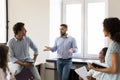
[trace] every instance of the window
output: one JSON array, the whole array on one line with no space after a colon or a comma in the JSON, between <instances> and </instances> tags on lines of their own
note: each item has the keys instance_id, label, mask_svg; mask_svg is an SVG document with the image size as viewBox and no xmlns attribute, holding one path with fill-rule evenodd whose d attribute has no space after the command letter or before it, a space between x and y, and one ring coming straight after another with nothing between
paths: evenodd
<instances>
[{"instance_id":1,"label":"window","mask_svg":"<svg viewBox=\"0 0 120 80\"><path fill-rule=\"evenodd\" d=\"M51 5L53 6L50 11L52 12L50 16L50 35L50 45L54 45L53 44L56 36L59 36L59 29L60 23L66 23L68 26L68 34L74 37L76 40L78 48L78 53L74 55L74 57L79 58L97 58L100 50L105 46L107 45L106 42L106 40L103 33L102 27L102 23L104 19L107 15L107 0L50 0L54 2L54 3L54 7L52 3ZM60 3L59 4L59 6L55 3L56 2ZM54 11L51 11L52 10Z\"/></svg>"},{"instance_id":2,"label":"window","mask_svg":"<svg viewBox=\"0 0 120 80\"><path fill-rule=\"evenodd\" d=\"M67 32L71 35L76 38L76 40L78 47L78 54L74 57L90 58L90 57L95 58L98 54L101 49L106 45L105 43L105 39L104 35L102 31L102 23L104 19L106 16L106 0L63 0L63 22L61 23L65 23L69 26L68 28L69 32Z\"/></svg>"},{"instance_id":3,"label":"window","mask_svg":"<svg viewBox=\"0 0 120 80\"><path fill-rule=\"evenodd\" d=\"M7 1L5 0L0 0L0 43L6 43L7 41L7 16L6 12L7 14L7 8L6 10L7 6L6 3L7 5Z\"/></svg>"},{"instance_id":4,"label":"window","mask_svg":"<svg viewBox=\"0 0 120 80\"><path fill-rule=\"evenodd\" d=\"M104 20L105 16L105 2L101 2L103 1L99 2L89 2L85 3L87 4L87 11L85 12L87 12L86 16L89 16L85 18L88 19L86 21L86 25L87 23L86 27L87 33L87 37L86 35L87 41L88 43L86 45L87 49L87 53L90 54L96 54L97 53L105 46L104 41L104 36L102 30L102 21Z\"/></svg>"},{"instance_id":5,"label":"window","mask_svg":"<svg viewBox=\"0 0 120 80\"><path fill-rule=\"evenodd\" d=\"M84 27L81 27L83 24L82 18L83 20L82 16L83 18L83 5L84 1L82 0L71 0L73 1L69 0L63 0L63 17L62 20L63 18L63 23L66 23L68 26L68 34L74 37L76 40L78 48L78 53L83 53L82 50L83 52L82 48L83 50L82 46L83 45L82 42L83 44L82 40L82 36L83 38L82 34L84 33L82 28Z\"/></svg>"}]
</instances>

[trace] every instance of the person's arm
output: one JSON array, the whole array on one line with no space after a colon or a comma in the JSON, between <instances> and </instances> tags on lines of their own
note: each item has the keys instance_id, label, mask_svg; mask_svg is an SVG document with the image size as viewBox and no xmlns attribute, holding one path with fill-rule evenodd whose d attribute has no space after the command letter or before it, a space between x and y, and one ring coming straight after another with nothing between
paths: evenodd
<instances>
[{"instance_id":1,"label":"person's arm","mask_svg":"<svg viewBox=\"0 0 120 80\"><path fill-rule=\"evenodd\" d=\"M29 62L25 62L18 61L14 62L25 67L28 67L32 65L33 64Z\"/></svg>"},{"instance_id":2,"label":"person's arm","mask_svg":"<svg viewBox=\"0 0 120 80\"><path fill-rule=\"evenodd\" d=\"M37 56L39 55L34 55L33 59L34 61L35 62L36 62Z\"/></svg>"},{"instance_id":3,"label":"person's arm","mask_svg":"<svg viewBox=\"0 0 120 80\"><path fill-rule=\"evenodd\" d=\"M56 39L53 47L45 46L44 52L45 51L50 51L55 52L57 49L57 39Z\"/></svg>"},{"instance_id":4,"label":"person's arm","mask_svg":"<svg viewBox=\"0 0 120 80\"><path fill-rule=\"evenodd\" d=\"M31 39L29 38L30 43L30 47L34 52L33 59L35 63L38 55L38 49Z\"/></svg>"},{"instance_id":5,"label":"person's arm","mask_svg":"<svg viewBox=\"0 0 120 80\"><path fill-rule=\"evenodd\" d=\"M20 65L25 66L25 63L21 61L19 61L16 57L15 59L15 55L13 47L14 45L13 46L12 42L11 40L8 44L10 53L10 61L13 61L11 62L16 63Z\"/></svg>"},{"instance_id":6,"label":"person's arm","mask_svg":"<svg viewBox=\"0 0 120 80\"><path fill-rule=\"evenodd\" d=\"M9 45L10 56L10 60L14 63L16 63L23 66L30 66L30 64L20 61L16 58L15 58L13 49L11 45Z\"/></svg>"},{"instance_id":7,"label":"person's arm","mask_svg":"<svg viewBox=\"0 0 120 80\"><path fill-rule=\"evenodd\" d=\"M28 37L28 38L30 42L30 48L34 51L34 55L38 55L38 48L37 47L32 40Z\"/></svg>"},{"instance_id":8,"label":"person's arm","mask_svg":"<svg viewBox=\"0 0 120 80\"><path fill-rule=\"evenodd\" d=\"M51 47L47 46L46 45L44 51L51 51Z\"/></svg>"},{"instance_id":9,"label":"person's arm","mask_svg":"<svg viewBox=\"0 0 120 80\"><path fill-rule=\"evenodd\" d=\"M19 59L15 58L14 54L15 55L13 48L14 45L13 44L12 40L10 40L7 45L8 45L10 54L10 61L14 63L17 61L19 61L17 60Z\"/></svg>"},{"instance_id":10,"label":"person's arm","mask_svg":"<svg viewBox=\"0 0 120 80\"><path fill-rule=\"evenodd\" d=\"M98 71L109 73L116 74L118 71L118 59L119 55L115 53L113 53L112 55L111 53L111 57L112 61L111 59L112 65L112 66L108 68L102 69L95 69Z\"/></svg>"},{"instance_id":11,"label":"person's arm","mask_svg":"<svg viewBox=\"0 0 120 80\"><path fill-rule=\"evenodd\" d=\"M115 53L112 53L110 57L111 57L111 61L112 65L111 67L102 69L93 67L92 65L89 65L89 67L97 71L108 73L115 74L119 73L118 72L118 60L119 54Z\"/></svg>"},{"instance_id":12,"label":"person's arm","mask_svg":"<svg viewBox=\"0 0 120 80\"><path fill-rule=\"evenodd\" d=\"M72 46L69 50L70 53L76 53L78 50L76 42L77 41L73 38Z\"/></svg>"},{"instance_id":13,"label":"person's arm","mask_svg":"<svg viewBox=\"0 0 120 80\"><path fill-rule=\"evenodd\" d=\"M19 61L14 62L20 65L25 66L25 62Z\"/></svg>"},{"instance_id":14,"label":"person's arm","mask_svg":"<svg viewBox=\"0 0 120 80\"><path fill-rule=\"evenodd\" d=\"M51 47L51 51L54 52L57 50L57 45L58 37L55 41L54 45L55 46Z\"/></svg>"}]
</instances>

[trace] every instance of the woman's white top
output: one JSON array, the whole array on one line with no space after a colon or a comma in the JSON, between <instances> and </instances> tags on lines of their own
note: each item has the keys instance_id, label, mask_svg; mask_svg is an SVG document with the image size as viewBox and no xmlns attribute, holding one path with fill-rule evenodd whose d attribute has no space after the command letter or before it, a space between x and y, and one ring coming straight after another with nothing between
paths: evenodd
<instances>
[{"instance_id":1,"label":"woman's white top","mask_svg":"<svg viewBox=\"0 0 120 80\"><path fill-rule=\"evenodd\" d=\"M118 58L118 73L114 74L108 73L103 73L103 74L100 80L120 80L120 43L114 42L114 41L110 44L105 57L105 62L107 66L108 64L108 67L111 67L112 65L111 58L112 60L111 55L111 54L115 53L119 55Z\"/></svg>"},{"instance_id":2,"label":"woman's white top","mask_svg":"<svg viewBox=\"0 0 120 80\"><path fill-rule=\"evenodd\" d=\"M5 74L2 68L0 68L0 80L10 80L10 74L7 70L7 76L5 76Z\"/></svg>"},{"instance_id":3,"label":"woman's white top","mask_svg":"<svg viewBox=\"0 0 120 80\"><path fill-rule=\"evenodd\" d=\"M92 69L90 71L89 69L88 76L92 76L92 77L97 79L95 80L100 80L101 77L103 73L101 72L96 71Z\"/></svg>"}]
</instances>

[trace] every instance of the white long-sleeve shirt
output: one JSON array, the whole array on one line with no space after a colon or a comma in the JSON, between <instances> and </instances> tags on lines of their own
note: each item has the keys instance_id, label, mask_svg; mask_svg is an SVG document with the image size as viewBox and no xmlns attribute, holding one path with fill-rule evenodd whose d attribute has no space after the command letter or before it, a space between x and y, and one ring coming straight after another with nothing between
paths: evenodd
<instances>
[{"instance_id":1,"label":"white long-sleeve shirt","mask_svg":"<svg viewBox=\"0 0 120 80\"><path fill-rule=\"evenodd\" d=\"M0 80L10 80L10 75L8 71L7 72L7 76L5 76L5 71L4 73L3 69L0 68Z\"/></svg>"},{"instance_id":2,"label":"white long-sleeve shirt","mask_svg":"<svg viewBox=\"0 0 120 80\"><path fill-rule=\"evenodd\" d=\"M97 79L95 80L100 80L101 77L103 73L101 72L96 71L92 69L90 71L89 69L88 76L92 76L92 77Z\"/></svg>"}]
</instances>

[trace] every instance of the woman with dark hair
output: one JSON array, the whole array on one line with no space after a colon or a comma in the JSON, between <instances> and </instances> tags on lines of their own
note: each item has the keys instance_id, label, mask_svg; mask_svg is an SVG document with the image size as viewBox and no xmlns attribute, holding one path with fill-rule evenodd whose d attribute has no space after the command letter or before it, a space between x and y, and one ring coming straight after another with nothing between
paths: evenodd
<instances>
[{"instance_id":1,"label":"woman with dark hair","mask_svg":"<svg viewBox=\"0 0 120 80\"><path fill-rule=\"evenodd\" d=\"M0 44L0 80L10 80L10 76L8 70L8 53L9 49L6 45Z\"/></svg>"},{"instance_id":2,"label":"woman with dark hair","mask_svg":"<svg viewBox=\"0 0 120 80\"><path fill-rule=\"evenodd\" d=\"M90 70L89 70L87 75L86 76L88 80L100 80L101 77L103 73L98 71L96 71L92 69ZM105 56L108 48L106 47L102 48L102 49L99 53L99 59L100 63L104 65L105 61ZM79 79L79 80L83 80L80 76Z\"/></svg>"},{"instance_id":3,"label":"woman with dark hair","mask_svg":"<svg viewBox=\"0 0 120 80\"><path fill-rule=\"evenodd\" d=\"M103 72L104 73L101 78L101 80L120 80L120 20L118 18L114 17L110 18L106 18L103 23L103 30L105 37L107 37L111 39L111 41L108 48L105 58L105 64L109 67L102 69L93 67L90 63L88 67L93 69L97 71Z\"/></svg>"}]
</instances>

